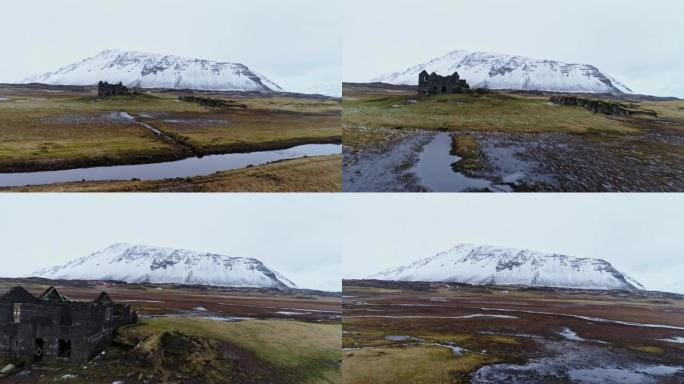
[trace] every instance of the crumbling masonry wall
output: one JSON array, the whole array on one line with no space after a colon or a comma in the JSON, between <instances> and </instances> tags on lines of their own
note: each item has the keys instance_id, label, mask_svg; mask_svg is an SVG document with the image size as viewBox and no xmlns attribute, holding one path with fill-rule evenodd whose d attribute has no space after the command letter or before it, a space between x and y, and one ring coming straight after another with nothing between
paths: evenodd
<instances>
[{"instance_id":1,"label":"crumbling masonry wall","mask_svg":"<svg viewBox=\"0 0 684 384\"><path fill-rule=\"evenodd\" d=\"M98 97L104 97L118 95L123 95L128 94L128 88L120 82L117 84L108 84L110 83L100 81L98 84Z\"/></svg>"},{"instance_id":2,"label":"crumbling masonry wall","mask_svg":"<svg viewBox=\"0 0 684 384\"><path fill-rule=\"evenodd\" d=\"M428 74L424 69L419 75L419 82L418 87L421 94L459 93L463 93L469 86L465 80L460 78L457 72L455 72L449 76L441 76L435 73Z\"/></svg>"}]
</instances>

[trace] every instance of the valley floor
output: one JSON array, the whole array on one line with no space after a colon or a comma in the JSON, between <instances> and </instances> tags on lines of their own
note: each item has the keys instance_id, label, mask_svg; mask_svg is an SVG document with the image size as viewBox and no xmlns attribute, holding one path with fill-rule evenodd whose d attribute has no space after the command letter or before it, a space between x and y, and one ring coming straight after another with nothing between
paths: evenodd
<instances>
[{"instance_id":1,"label":"valley floor","mask_svg":"<svg viewBox=\"0 0 684 384\"><path fill-rule=\"evenodd\" d=\"M346 191L684 191L684 100L617 100L635 109L656 112L657 117L647 115L613 116L592 113L580 107L550 104L548 95L493 92L484 94L419 96L412 87L389 87L354 84L343 87L343 187Z\"/></svg>"},{"instance_id":2,"label":"valley floor","mask_svg":"<svg viewBox=\"0 0 684 384\"><path fill-rule=\"evenodd\" d=\"M36 294L52 283L69 297L76 300L92 300L101 291L107 291L115 302L129 303L140 316L138 323L120 328L114 341L103 354L84 364L47 361L24 367L18 372L6 378L0 378L0 383L95 383L110 384L117 381L128 383L245 383L249 384L290 383L340 383L341 310L339 296L312 291L285 292L265 289L239 289L105 283L1 279L0 292L19 284ZM0 366L6 359L0 356Z\"/></svg>"},{"instance_id":3,"label":"valley floor","mask_svg":"<svg viewBox=\"0 0 684 384\"><path fill-rule=\"evenodd\" d=\"M0 85L0 175L9 180L13 174L128 165L132 166L205 157L209 155L254 153L254 159L235 165L228 164L220 170L243 168L249 164L256 165L275 160L317 155L316 148L300 148L303 145L326 144L339 144L341 140L340 118L341 105L339 100L329 98L287 94L259 95L234 92L192 93L205 97L224 100L228 103L227 107L207 107L197 102L178 100L188 92L163 90L99 99L91 87L48 87ZM184 166L198 167L195 174L188 175L186 170L178 173L179 177L209 175L198 164ZM315 180L300 180L301 185L312 185L319 190L327 188L326 181L317 186ZM127 177L125 171L114 179L131 180L137 176ZM299 148L295 153L281 153L288 148ZM85 180L105 180L114 178L90 178L84 175ZM25 185L21 184L3 184L0 177L0 186ZM170 177L165 173L155 179ZM334 153L328 147L325 154Z\"/></svg>"},{"instance_id":4,"label":"valley floor","mask_svg":"<svg viewBox=\"0 0 684 384\"><path fill-rule=\"evenodd\" d=\"M343 282L343 379L348 384L409 382L442 383L616 383L680 383L684 377L684 296L671 294L617 291L591 291L556 289L531 289L496 286L473 286L437 283L402 283L352 280Z\"/></svg>"}]
</instances>

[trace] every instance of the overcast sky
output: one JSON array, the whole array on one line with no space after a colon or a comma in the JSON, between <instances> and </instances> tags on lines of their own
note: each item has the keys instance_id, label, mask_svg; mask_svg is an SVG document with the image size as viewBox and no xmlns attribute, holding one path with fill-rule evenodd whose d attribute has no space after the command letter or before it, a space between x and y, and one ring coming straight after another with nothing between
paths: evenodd
<instances>
[{"instance_id":1,"label":"overcast sky","mask_svg":"<svg viewBox=\"0 0 684 384\"><path fill-rule=\"evenodd\" d=\"M520 55L566 62L591 64L622 81L635 92L655 94L677 94L684 97L684 4L681 0L628 1L620 0L576 0L569 2L541 0L344 0L343 77L345 81L366 81L379 75L398 71L443 55L452 50L460 49Z\"/></svg>"},{"instance_id":2,"label":"overcast sky","mask_svg":"<svg viewBox=\"0 0 684 384\"><path fill-rule=\"evenodd\" d=\"M354 195L349 197L344 211L343 256L345 278L365 277L386 268L404 265L449 249L460 243L504 246L565 254L578 257L601 258L608 261L617 269L633 277L648 289L684 293L684 244L682 237L684 218L684 194L470 194L464 193L434 194L376 194Z\"/></svg>"},{"instance_id":3,"label":"overcast sky","mask_svg":"<svg viewBox=\"0 0 684 384\"><path fill-rule=\"evenodd\" d=\"M241 63L267 76L287 90L302 92L339 89L341 78L341 1L299 0L115 0L22 0L18 1L2 1L0 7L2 39L0 67L0 82L15 82L33 74L51 71L94 55L106 49L131 50Z\"/></svg>"},{"instance_id":4,"label":"overcast sky","mask_svg":"<svg viewBox=\"0 0 684 384\"><path fill-rule=\"evenodd\" d=\"M306 288L326 287L336 283L341 284L341 254L342 246L341 207L333 201L334 195L305 194L24 194L0 195L0 255L3 265L0 271L0 276L18 276L27 275L40 268L64 263L75 258L86 256L117 242L151 245L217 253L232 256L254 257L294 281L298 286Z\"/></svg>"}]
</instances>

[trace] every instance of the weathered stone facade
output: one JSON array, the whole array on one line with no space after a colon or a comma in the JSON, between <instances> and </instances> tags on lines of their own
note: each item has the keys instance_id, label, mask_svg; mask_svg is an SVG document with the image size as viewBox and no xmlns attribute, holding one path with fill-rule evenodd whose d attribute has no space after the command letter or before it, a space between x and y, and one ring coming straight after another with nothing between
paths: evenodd
<instances>
[{"instance_id":1,"label":"weathered stone facade","mask_svg":"<svg viewBox=\"0 0 684 384\"><path fill-rule=\"evenodd\" d=\"M613 115L622 116L636 114L644 114L653 116L657 116L654 111L631 108L616 102L605 100L595 99L573 96L551 96L549 101L555 104L577 106L582 107L594 113L600 113L608 115Z\"/></svg>"},{"instance_id":2,"label":"weathered stone facade","mask_svg":"<svg viewBox=\"0 0 684 384\"><path fill-rule=\"evenodd\" d=\"M46 290L40 297L36 297L18 285L0 297L0 353L25 362L39 361L43 359L62 359L68 361L81 362L86 361L98 354L112 341L115 331L119 326L137 321L137 314L131 310L129 305L115 304L104 291L94 302L73 302L53 287Z\"/></svg>"},{"instance_id":3,"label":"weathered stone facade","mask_svg":"<svg viewBox=\"0 0 684 384\"><path fill-rule=\"evenodd\" d=\"M116 95L121 95L128 94L128 89L125 85L124 87L120 81L118 84L110 84L106 82L100 81L98 84L98 97L104 97Z\"/></svg>"},{"instance_id":4,"label":"weathered stone facade","mask_svg":"<svg viewBox=\"0 0 684 384\"><path fill-rule=\"evenodd\" d=\"M419 75L419 82L418 87L421 94L457 93L462 93L470 87L465 80L460 78L457 72L449 76L440 76L434 72L430 74L424 70Z\"/></svg>"}]
</instances>

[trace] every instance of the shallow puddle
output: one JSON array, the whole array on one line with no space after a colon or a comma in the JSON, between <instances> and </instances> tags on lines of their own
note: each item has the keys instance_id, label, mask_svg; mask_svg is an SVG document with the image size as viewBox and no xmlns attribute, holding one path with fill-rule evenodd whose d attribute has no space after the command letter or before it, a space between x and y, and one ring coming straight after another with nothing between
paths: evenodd
<instances>
[{"instance_id":1,"label":"shallow puddle","mask_svg":"<svg viewBox=\"0 0 684 384\"><path fill-rule=\"evenodd\" d=\"M544 347L546 357L533 359L522 365L508 364L495 364L482 367L471 376L471 383L476 384L495 383L504 382L509 383L540 384L560 382L569 382L581 384L653 384L661 382L678 382L684 376L684 367L641 362L633 356L609 349L571 341L556 342L552 341L539 341L540 345Z\"/></svg>"},{"instance_id":2,"label":"shallow puddle","mask_svg":"<svg viewBox=\"0 0 684 384\"><path fill-rule=\"evenodd\" d=\"M389 336L385 336L385 339L389 341L415 341L420 340L416 338L411 336L397 335L387 335Z\"/></svg>"},{"instance_id":3,"label":"shallow puddle","mask_svg":"<svg viewBox=\"0 0 684 384\"><path fill-rule=\"evenodd\" d=\"M421 184L433 191L442 192L454 192L470 190L486 190L490 189L503 191L507 190L506 186L498 187L493 186L491 182L485 179L471 178L466 176L459 172L455 172L452 168L452 164L461 160L462 158L458 156L450 154L451 148L451 138L449 134L445 132L440 132L435 134L432 140L423 147L416 165L412 170L418 177Z\"/></svg>"},{"instance_id":4,"label":"shallow puddle","mask_svg":"<svg viewBox=\"0 0 684 384\"><path fill-rule=\"evenodd\" d=\"M238 153L189 158L181 160L168 162L104 167L95 167L53 171L14 173L0 173L0 186L5 187L56 183L63 182L108 180L130 180L134 178L142 180L156 180L168 178L203 176L222 171L244 168L251 165L260 165L279 160L292 159L308 156L317 156L337 154L341 153L341 145L335 144L305 144L286 149L245 153Z\"/></svg>"},{"instance_id":5,"label":"shallow puddle","mask_svg":"<svg viewBox=\"0 0 684 384\"><path fill-rule=\"evenodd\" d=\"M435 343L434 345L451 349L453 355L456 356L461 356L465 351L465 349L455 345L451 343Z\"/></svg>"}]
</instances>

